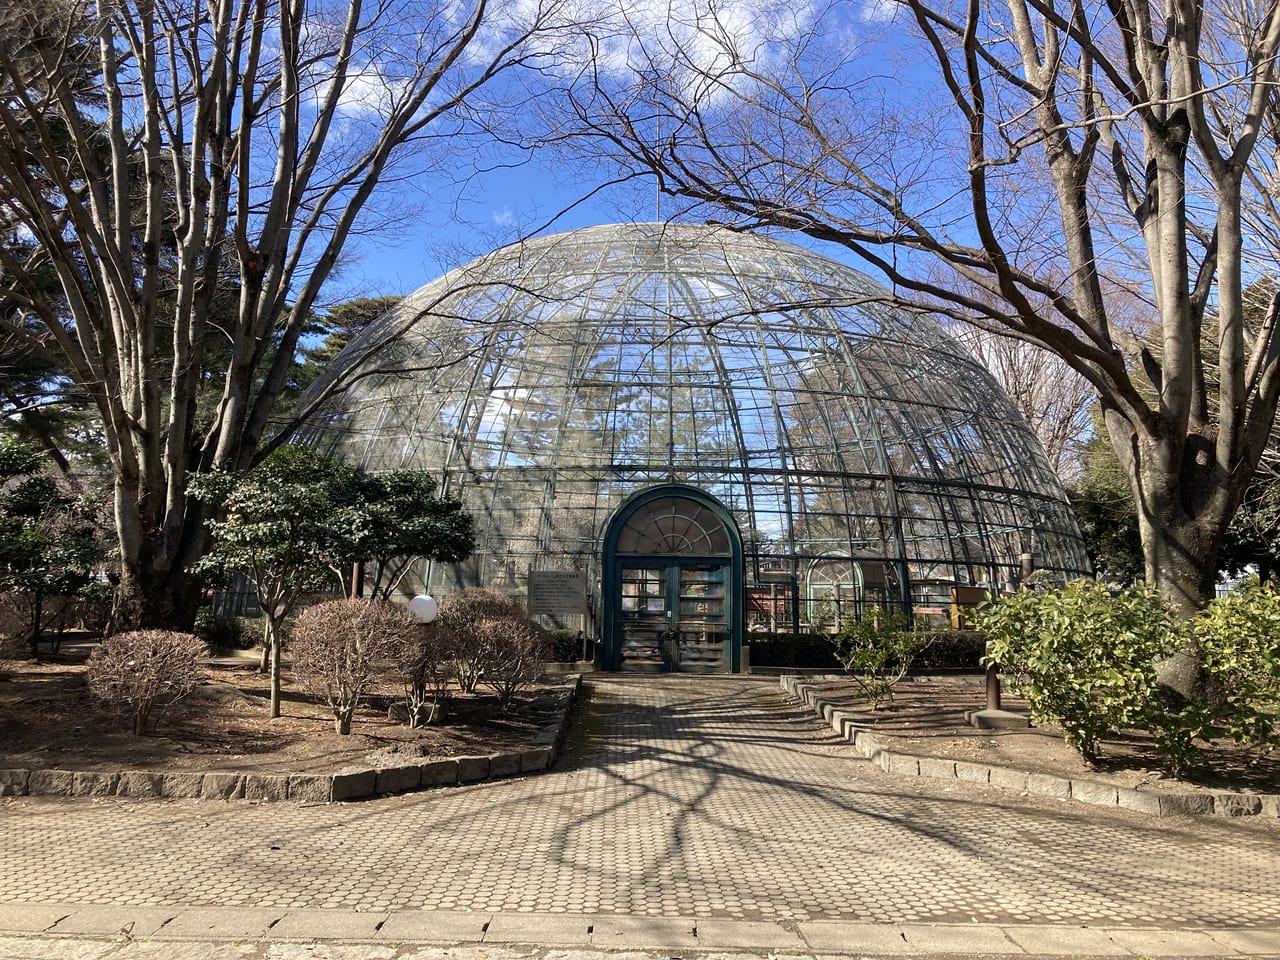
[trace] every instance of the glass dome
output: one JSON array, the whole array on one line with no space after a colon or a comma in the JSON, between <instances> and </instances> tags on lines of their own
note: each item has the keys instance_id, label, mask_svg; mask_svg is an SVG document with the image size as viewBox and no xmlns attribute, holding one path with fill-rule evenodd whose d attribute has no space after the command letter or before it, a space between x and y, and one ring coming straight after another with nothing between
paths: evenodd
<instances>
[{"instance_id":1,"label":"glass dome","mask_svg":"<svg viewBox=\"0 0 1280 960\"><path fill-rule=\"evenodd\" d=\"M739 612L746 629L799 630L829 627L876 605L894 605L925 616L946 614L952 587L1016 582L1023 554L1032 554L1036 568L1074 576L1087 572L1087 559L1067 500L1036 439L991 376L930 317L886 306L875 283L851 268L789 243L719 227L676 224L626 224L587 228L502 248L424 286L351 342L327 376L356 375L354 383L316 416L301 438L372 470L412 468L430 471L471 509L477 521L478 549L470 562L424 570L427 589L439 594L474 583L522 594L529 569L586 570L598 613L611 602L606 536L625 502L643 490L672 487L645 510L688 514L680 491L699 491L742 546ZM662 552L676 542L665 532L619 540ZM621 526L661 521L628 514Z\"/></svg>"}]
</instances>

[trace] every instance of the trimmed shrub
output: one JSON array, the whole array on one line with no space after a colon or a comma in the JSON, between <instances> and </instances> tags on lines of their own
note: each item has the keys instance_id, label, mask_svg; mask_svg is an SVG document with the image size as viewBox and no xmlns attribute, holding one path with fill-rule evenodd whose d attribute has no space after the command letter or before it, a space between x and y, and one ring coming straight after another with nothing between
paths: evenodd
<instances>
[{"instance_id":1,"label":"trimmed shrub","mask_svg":"<svg viewBox=\"0 0 1280 960\"><path fill-rule=\"evenodd\" d=\"M1254 583L1244 589L1212 601L1191 626L1200 651L1209 694L1206 712L1195 732L1204 737L1224 736L1241 746L1264 753L1280 745L1280 654L1277 650L1277 640L1280 636L1280 596L1271 585Z\"/></svg>"},{"instance_id":2,"label":"trimmed shrub","mask_svg":"<svg viewBox=\"0 0 1280 960\"><path fill-rule=\"evenodd\" d=\"M581 631L569 629L553 629L545 631L551 647L551 658L552 662L567 663L579 661L583 656L583 636Z\"/></svg>"},{"instance_id":3,"label":"trimmed shrub","mask_svg":"<svg viewBox=\"0 0 1280 960\"><path fill-rule=\"evenodd\" d=\"M211 608L205 607L197 611L193 632L207 643L213 650L231 650L239 648L243 645L241 622L234 617L217 615Z\"/></svg>"},{"instance_id":4,"label":"trimmed shrub","mask_svg":"<svg viewBox=\"0 0 1280 960\"><path fill-rule=\"evenodd\" d=\"M397 652L416 641L422 627L404 608L386 602L357 599L341 599L318 604L305 609L292 625L291 642L293 669L299 681L308 692L329 706L334 716L336 733L343 735L350 734L353 716L380 662L394 658Z\"/></svg>"},{"instance_id":5,"label":"trimmed shrub","mask_svg":"<svg viewBox=\"0 0 1280 960\"><path fill-rule=\"evenodd\" d=\"M920 632L927 642L914 658L913 670L958 670L977 671L982 669L985 652L985 637L977 631L967 630L946 629Z\"/></svg>"},{"instance_id":6,"label":"trimmed shrub","mask_svg":"<svg viewBox=\"0 0 1280 960\"><path fill-rule=\"evenodd\" d=\"M831 635L753 632L745 635L744 642L750 645L751 667L805 668L812 669L838 670L842 668L836 657Z\"/></svg>"},{"instance_id":7,"label":"trimmed shrub","mask_svg":"<svg viewBox=\"0 0 1280 960\"><path fill-rule=\"evenodd\" d=\"M450 634L449 640L454 652L458 683L463 692L473 693L486 668L490 651L478 629L481 623L488 620L523 619L523 614L518 605L508 597L496 591L483 588L468 588L448 596L441 602L437 621L438 629Z\"/></svg>"},{"instance_id":8,"label":"trimmed shrub","mask_svg":"<svg viewBox=\"0 0 1280 960\"><path fill-rule=\"evenodd\" d=\"M521 617L496 617L480 621L474 628L483 652L484 669L478 682L495 694L504 713L508 712L516 694L532 685L541 676L543 665L551 656L551 646L544 630L534 621Z\"/></svg>"},{"instance_id":9,"label":"trimmed shrub","mask_svg":"<svg viewBox=\"0 0 1280 960\"><path fill-rule=\"evenodd\" d=\"M150 720L195 688L201 681L200 662L207 652L206 643L194 635L164 630L145 630L117 634L107 638L92 652L87 664L88 688L93 696L118 711L131 715L133 734L143 735Z\"/></svg>"},{"instance_id":10,"label":"trimmed shrub","mask_svg":"<svg viewBox=\"0 0 1280 960\"><path fill-rule=\"evenodd\" d=\"M415 635L392 653L392 661L404 681L410 727L419 727L428 716L439 718L448 699L450 682L455 678L457 670L457 654L452 631L440 629L438 623L422 624Z\"/></svg>"},{"instance_id":11,"label":"trimmed shrub","mask_svg":"<svg viewBox=\"0 0 1280 960\"><path fill-rule=\"evenodd\" d=\"M989 656L1007 678L1014 690L1028 701L1034 722L1060 726L1067 742L1087 760L1095 760L1101 738L1129 726L1155 731L1160 750L1176 769L1185 763L1190 747L1185 723L1161 704L1154 663L1172 653L1180 643L1176 623L1156 592L1143 583L1115 595L1096 580L1080 579L1060 589L1027 590L1003 597L979 611L974 624L990 641Z\"/></svg>"}]
</instances>

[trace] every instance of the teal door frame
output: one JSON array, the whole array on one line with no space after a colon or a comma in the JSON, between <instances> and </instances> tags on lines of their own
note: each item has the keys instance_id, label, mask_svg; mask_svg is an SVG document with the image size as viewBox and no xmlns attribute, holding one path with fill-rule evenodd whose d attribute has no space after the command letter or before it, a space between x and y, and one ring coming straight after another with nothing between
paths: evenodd
<instances>
[{"instance_id":1,"label":"teal door frame","mask_svg":"<svg viewBox=\"0 0 1280 960\"><path fill-rule=\"evenodd\" d=\"M626 499L615 512L607 524L602 546L602 665L605 670L618 672L622 667L621 621L623 565L678 566L697 564L724 564L728 566L728 576L725 582L727 670L738 674L742 668L743 619L745 600L743 547L741 535L733 514L717 499L704 491L686 484L665 484L640 490ZM730 542L730 553L717 555L690 553L619 553L617 549L620 533L636 511L656 500L669 497L686 499L710 511L723 526Z\"/></svg>"}]
</instances>

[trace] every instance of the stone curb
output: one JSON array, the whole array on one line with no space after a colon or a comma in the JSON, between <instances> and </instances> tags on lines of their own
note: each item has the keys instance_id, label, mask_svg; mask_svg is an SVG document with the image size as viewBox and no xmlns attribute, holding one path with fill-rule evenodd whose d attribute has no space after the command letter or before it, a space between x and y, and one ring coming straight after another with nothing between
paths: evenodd
<instances>
[{"instance_id":1,"label":"stone curb","mask_svg":"<svg viewBox=\"0 0 1280 960\"><path fill-rule=\"evenodd\" d=\"M578 673L552 693L558 700L555 719L534 736L529 747L513 752L430 760L393 768L346 768L333 774L280 774L123 771L114 772L52 770L0 769L0 796L29 796L165 798L276 801L291 800L307 803L341 802L441 786L451 786L550 770L559 756L583 679Z\"/></svg>"},{"instance_id":2,"label":"stone curb","mask_svg":"<svg viewBox=\"0 0 1280 960\"><path fill-rule=\"evenodd\" d=\"M914 956L919 957L1227 957L1280 955L1280 927L1214 927L1164 928L1021 924L947 924L818 920L790 922L617 914L552 914L479 911L359 910L169 906L124 906L0 903L0 934L13 943L44 943L51 949L20 950L23 956L229 956L218 947L233 944L304 945L309 957L322 942L351 945L342 956L400 956L403 945L449 944L453 947L429 955L515 956L511 948L534 946L539 957L624 957L659 950L665 956L748 957L767 952L769 956L838 957ZM114 943L105 953L85 949L103 940Z\"/></svg>"},{"instance_id":3,"label":"stone curb","mask_svg":"<svg viewBox=\"0 0 1280 960\"><path fill-rule=\"evenodd\" d=\"M783 675L780 679L780 687L792 699L808 706L841 737L849 741L862 756L891 774L977 782L1032 795L1071 800L1094 805L1118 807L1161 817L1197 815L1280 817L1280 795L1239 793L1230 791L1202 792L1149 792L1087 780L1026 772L1002 766L901 753L884 748L873 733L835 703L820 696L816 684L801 676Z\"/></svg>"}]
</instances>

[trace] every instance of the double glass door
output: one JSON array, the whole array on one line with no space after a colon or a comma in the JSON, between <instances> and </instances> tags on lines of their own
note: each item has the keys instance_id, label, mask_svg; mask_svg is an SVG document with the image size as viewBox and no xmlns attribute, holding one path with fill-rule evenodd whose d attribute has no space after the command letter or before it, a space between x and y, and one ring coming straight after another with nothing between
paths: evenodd
<instances>
[{"instance_id":1,"label":"double glass door","mask_svg":"<svg viewBox=\"0 0 1280 960\"><path fill-rule=\"evenodd\" d=\"M648 671L722 672L730 669L725 657L728 649L726 585L731 565L724 561L678 560L624 562L621 569L620 642L622 670Z\"/></svg>"}]
</instances>

